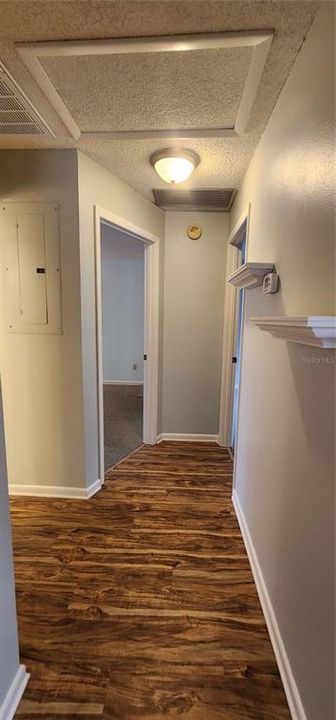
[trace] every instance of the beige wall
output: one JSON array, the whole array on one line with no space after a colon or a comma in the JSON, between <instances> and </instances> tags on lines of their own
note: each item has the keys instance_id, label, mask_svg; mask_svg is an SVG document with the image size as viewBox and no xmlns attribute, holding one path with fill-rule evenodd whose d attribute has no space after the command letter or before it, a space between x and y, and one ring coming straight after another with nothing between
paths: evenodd
<instances>
[{"instance_id":1,"label":"beige wall","mask_svg":"<svg viewBox=\"0 0 336 720\"><path fill-rule=\"evenodd\" d=\"M16 201L57 201L60 205L60 235L62 276L63 335L42 335L10 334L7 329L3 293L1 297L0 322L0 357L2 380L9 481L11 485L84 487L85 483L84 473L83 412L81 371L78 203L77 180L77 151L35 150L6 150L0 152L0 199ZM4 272L4 250L6 238L0 238L1 273Z\"/></svg>"},{"instance_id":2,"label":"beige wall","mask_svg":"<svg viewBox=\"0 0 336 720\"><path fill-rule=\"evenodd\" d=\"M292 670L308 720L333 720L334 605L333 588L334 574L333 539L334 485L333 442L335 438L334 405L335 352L316 349L275 339L250 324L249 317L261 315L334 315L334 245L332 157L333 145L334 60L333 55L333 8L331 3L323 3L253 158L234 206L231 222L232 228L250 201L251 217L248 260L274 262L281 278L280 293L264 297L259 289L246 292L246 318L244 332L236 475L236 491L248 526Z\"/></svg>"},{"instance_id":3,"label":"beige wall","mask_svg":"<svg viewBox=\"0 0 336 720\"><path fill-rule=\"evenodd\" d=\"M228 215L221 213L167 212L165 224L164 297L162 416L161 429L162 433L218 434L219 397L224 288L225 284L225 261ZM185 233L189 224L200 224L203 229L202 237L197 241L190 240Z\"/></svg>"},{"instance_id":4,"label":"beige wall","mask_svg":"<svg viewBox=\"0 0 336 720\"><path fill-rule=\"evenodd\" d=\"M12 684L19 667L19 658L17 628L15 594L12 553L12 546L10 524L5 446L4 441L4 430L2 409L1 386L0 384L0 585L1 589L0 596L0 717L1 715L1 708L8 691Z\"/></svg>"},{"instance_id":5,"label":"beige wall","mask_svg":"<svg viewBox=\"0 0 336 720\"><path fill-rule=\"evenodd\" d=\"M86 480L88 486L98 479L97 388L96 345L95 324L95 262L94 233L94 206L96 205L129 221L160 237L163 247L164 216L163 212L121 180L114 176L84 154L78 153L79 190L80 234L82 329L82 354L84 394L85 450Z\"/></svg>"}]
</instances>

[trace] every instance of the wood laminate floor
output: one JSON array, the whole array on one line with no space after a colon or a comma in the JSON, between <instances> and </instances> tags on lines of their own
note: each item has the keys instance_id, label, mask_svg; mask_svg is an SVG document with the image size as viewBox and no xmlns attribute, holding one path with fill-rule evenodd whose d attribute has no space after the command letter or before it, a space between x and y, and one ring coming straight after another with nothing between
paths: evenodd
<instances>
[{"instance_id":1,"label":"wood laminate floor","mask_svg":"<svg viewBox=\"0 0 336 720\"><path fill-rule=\"evenodd\" d=\"M113 720L289 720L290 716L240 532L231 503L232 464L227 452L211 444L163 443L154 447L144 446L108 474L103 490L89 501L18 497L11 500L21 655L32 676L16 715L19 720Z\"/></svg>"}]
</instances>

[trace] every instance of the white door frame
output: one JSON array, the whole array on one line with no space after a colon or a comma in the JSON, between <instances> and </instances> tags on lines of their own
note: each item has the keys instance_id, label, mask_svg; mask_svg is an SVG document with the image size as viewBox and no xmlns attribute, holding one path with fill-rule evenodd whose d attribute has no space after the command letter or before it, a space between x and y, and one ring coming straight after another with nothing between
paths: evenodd
<instances>
[{"instance_id":1,"label":"white door frame","mask_svg":"<svg viewBox=\"0 0 336 720\"><path fill-rule=\"evenodd\" d=\"M103 400L103 359L101 269L101 222L105 223L143 242L145 246L145 300L144 323L144 354L148 357L144 364L143 441L148 444L155 444L157 439L158 383L158 353L159 331L159 237L115 214L96 205L95 210L95 262L96 296L96 332L97 366L98 435L99 455L99 469L101 481L104 482L104 423Z\"/></svg>"},{"instance_id":2,"label":"white door frame","mask_svg":"<svg viewBox=\"0 0 336 720\"><path fill-rule=\"evenodd\" d=\"M227 282L225 292L223 334L221 379L218 442L220 446L227 447L231 447L232 429L232 421L235 373L235 367L232 361L235 349L237 332L237 288ZM250 218L250 204L243 213L229 235L227 242L226 269L226 274L229 275L237 269L239 265L239 241L242 228L246 222L246 257L247 255ZM243 317L242 321L244 328L245 302L243 308ZM239 396L238 398L238 409L239 407Z\"/></svg>"}]
</instances>

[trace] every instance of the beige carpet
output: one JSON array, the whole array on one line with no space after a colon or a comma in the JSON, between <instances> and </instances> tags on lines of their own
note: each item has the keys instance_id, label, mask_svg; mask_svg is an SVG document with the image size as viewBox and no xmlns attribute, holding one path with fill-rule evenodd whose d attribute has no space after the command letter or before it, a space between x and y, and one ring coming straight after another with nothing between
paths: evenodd
<instances>
[{"instance_id":1,"label":"beige carpet","mask_svg":"<svg viewBox=\"0 0 336 720\"><path fill-rule=\"evenodd\" d=\"M132 452L142 444L143 432L143 385L114 385L104 384L104 448L105 470L107 470Z\"/></svg>"}]
</instances>

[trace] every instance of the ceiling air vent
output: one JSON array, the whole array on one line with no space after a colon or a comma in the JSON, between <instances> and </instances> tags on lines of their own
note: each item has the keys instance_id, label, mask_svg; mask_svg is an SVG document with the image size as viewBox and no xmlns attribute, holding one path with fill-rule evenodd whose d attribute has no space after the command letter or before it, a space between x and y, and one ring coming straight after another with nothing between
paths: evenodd
<instances>
[{"instance_id":1,"label":"ceiling air vent","mask_svg":"<svg viewBox=\"0 0 336 720\"><path fill-rule=\"evenodd\" d=\"M165 210L184 211L195 210L211 212L228 212L231 208L237 193L236 189L192 189L188 190L174 189L153 189L155 204Z\"/></svg>"},{"instance_id":2,"label":"ceiling air vent","mask_svg":"<svg viewBox=\"0 0 336 720\"><path fill-rule=\"evenodd\" d=\"M8 72L4 65L0 61L0 136L3 135L9 136L14 135L44 135L48 134L55 135L48 126Z\"/></svg>"}]
</instances>

